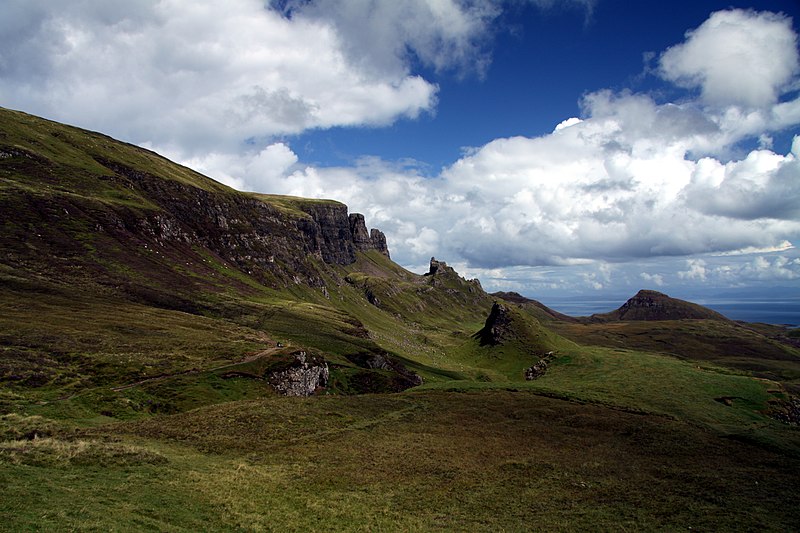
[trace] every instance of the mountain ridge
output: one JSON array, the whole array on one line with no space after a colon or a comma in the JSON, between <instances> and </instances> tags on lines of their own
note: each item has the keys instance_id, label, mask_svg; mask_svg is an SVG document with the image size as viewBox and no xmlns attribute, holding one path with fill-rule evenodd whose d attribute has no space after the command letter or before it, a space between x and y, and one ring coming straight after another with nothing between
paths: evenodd
<instances>
[{"instance_id":1,"label":"mountain ridge","mask_svg":"<svg viewBox=\"0 0 800 533\"><path fill-rule=\"evenodd\" d=\"M309 256L327 264L346 265L354 263L356 251L376 250L388 256L385 237L378 229L366 235L365 219L338 202L239 192L183 167L169 163L155 153L96 134L1 108L0 160L4 172L0 190L0 223L4 229L0 244L9 255L24 263L46 254L49 259L64 255L84 258L87 247L97 254L122 245L132 248L179 249L190 255L193 245L206 248L229 265L272 286L286 286L297 281L318 287L320 270L304 257ZM88 137L115 149L101 156L92 149L81 152L78 148L82 134ZM136 159L157 160L163 171L156 176ZM30 234L38 236L40 245L28 243ZM100 247L85 241L106 240ZM204 262L195 254L195 265Z\"/></svg>"}]
</instances>

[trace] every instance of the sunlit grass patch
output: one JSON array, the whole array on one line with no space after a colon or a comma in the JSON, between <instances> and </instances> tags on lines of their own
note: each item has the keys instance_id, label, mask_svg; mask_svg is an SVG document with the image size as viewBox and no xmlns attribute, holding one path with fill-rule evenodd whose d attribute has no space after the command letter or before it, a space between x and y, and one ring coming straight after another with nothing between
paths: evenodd
<instances>
[{"instance_id":1,"label":"sunlit grass patch","mask_svg":"<svg viewBox=\"0 0 800 533\"><path fill-rule=\"evenodd\" d=\"M160 464L168 462L164 456L146 448L122 443L93 440L63 440L56 438L47 437L0 442L0 460L11 464L47 467L62 467L78 465L85 466L131 466L143 464Z\"/></svg>"}]
</instances>

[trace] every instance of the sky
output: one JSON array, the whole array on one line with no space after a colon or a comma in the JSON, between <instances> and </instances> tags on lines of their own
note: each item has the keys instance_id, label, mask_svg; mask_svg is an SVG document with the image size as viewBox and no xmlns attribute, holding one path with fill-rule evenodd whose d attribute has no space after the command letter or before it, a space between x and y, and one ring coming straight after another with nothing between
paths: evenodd
<instances>
[{"instance_id":1,"label":"sky","mask_svg":"<svg viewBox=\"0 0 800 533\"><path fill-rule=\"evenodd\" d=\"M0 5L0 105L104 133L154 150L239 190L335 199L364 214L368 225L385 231L393 259L414 272L425 272L431 256L446 261L467 278L479 278L487 291L512 290L546 302L556 296L629 295L644 287L688 299L712 293L800 294L800 61L798 57L800 6L797 0L732 1L518 0L143 0L4 0Z\"/></svg>"}]
</instances>

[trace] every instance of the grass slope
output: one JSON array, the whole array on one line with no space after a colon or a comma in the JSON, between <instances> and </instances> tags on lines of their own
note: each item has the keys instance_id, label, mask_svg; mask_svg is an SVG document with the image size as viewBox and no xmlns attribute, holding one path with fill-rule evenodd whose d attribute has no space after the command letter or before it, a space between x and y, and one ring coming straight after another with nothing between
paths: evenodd
<instances>
[{"instance_id":1,"label":"grass slope","mask_svg":"<svg viewBox=\"0 0 800 533\"><path fill-rule=\"evenodd\" d=\"M767 379L779 381L793 393L800 392L800 350L779 338L780 329L762 327L763 332L756 328L745 326L728 321L704 320L679 320L677 321L624 322L605 324L574 324L562 323L552 324L553 329L566 337L582 344L665 353L689 360L710 362Z\"/></svg>"},{"instance_id":2,"label":"grass slope","mask_svg":"<svg viewBox=\"0 0 800 533\"><path fill-rule=\"evenodd\" d=\"M43 529L115 529L297 531L555 530L787 530L798 523L798 458L717 435L684 422L523 393L498 391L462 393L428 391L413 394L299 399L273 398L213 406L165 418L50 437L49 442L15 441L0 445L0 480L5 491L0 506L3 528L22 530L34 524Z\"/></svg>"}]
</instances>

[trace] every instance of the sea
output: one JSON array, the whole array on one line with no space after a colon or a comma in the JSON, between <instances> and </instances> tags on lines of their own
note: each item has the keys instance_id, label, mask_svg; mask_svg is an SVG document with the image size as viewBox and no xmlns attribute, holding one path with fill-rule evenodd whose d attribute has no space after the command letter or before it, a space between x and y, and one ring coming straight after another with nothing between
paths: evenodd
<instances>
[{"instance_id":1,"label":"sea","mask_svg":"<svg viewBox=\"0 0 800 533\"><path fill-rule=\"evenodd\" d=\"M704 298L696 298L690 301L714 310L733 320L749 322L757 322L770 324L787 325L791 327L800 327L800 298L756 298L743 298L708 297ZM570 316L587 316L597 313L605 313L619 308L628 298L621 298L613 299L606 296L594 298L590 297L540 300L546 305L552 309Z\"/></svg>"}]
</instances>

